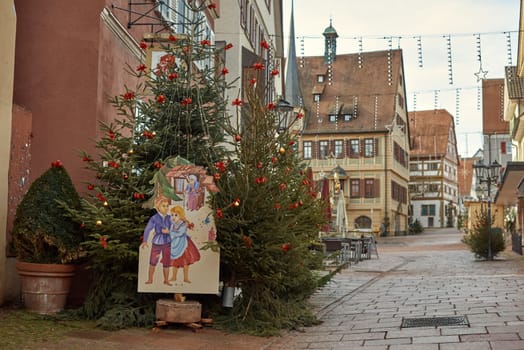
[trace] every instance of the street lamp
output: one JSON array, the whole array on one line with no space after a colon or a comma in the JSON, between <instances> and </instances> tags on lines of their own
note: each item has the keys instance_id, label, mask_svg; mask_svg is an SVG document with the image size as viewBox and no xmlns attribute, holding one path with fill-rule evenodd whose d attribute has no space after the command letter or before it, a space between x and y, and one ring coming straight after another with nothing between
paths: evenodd
<instances>
[{"instance_id":1,"label":"street lamp","mask_svg":"<svg viewBox=\"0 0 524 350\"><path fill-rule=\"evenodd\" d=\"M473 165L475 172L476 177L480 184L486 183L487 187L487 209L488 231L488 260L493 260L492 248L491 225L491 184L498 182L501 165L495 160L490 165L484 165L480 159L476 164Z\"/></svg>"},{"instance_id":2,"label":"street lamp","mask_svg":"<svg viewBox=\"0 0 524 350\"><path fill-rule=\"evenodd\" d=\"M275 109L278 114L278 132L281 133L287 129L288 129L291 123L294 109L293 105L281 97L280 97L275 107Z\"/></svg>"}]
</instances>

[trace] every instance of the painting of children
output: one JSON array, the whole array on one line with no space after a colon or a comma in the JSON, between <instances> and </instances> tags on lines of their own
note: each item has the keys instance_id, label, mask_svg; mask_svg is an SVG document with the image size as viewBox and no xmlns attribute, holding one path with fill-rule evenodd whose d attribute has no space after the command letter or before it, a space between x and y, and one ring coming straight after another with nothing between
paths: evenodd
<instances>
[{"instance_id":1,"label":"painting of children","mask_svg":"<svg viewBox=\"0 0 524 350\"><path fill-rule=\"evenodd\" d=\"M179 268L183 268L183 282L187 283L191 283L189 276L189 265L190 265L200 260L200 253L187 231L193 226L187 219L184 210L181 206L175 206L170 209L171 215L171 227L170 231L171 243L171 256L172 276L170 281L177 281L177 273Z\"/></svg>"},{"instance_id":2,"label":"painting of children","mask_svg":"<svg viewBox=\"0 0 524 350\"><path fill-rule=\"evenodd\" d=\"M169 206L169 201L166 197L159 196L155 202L155 208L157 212L149 220L143 234L143 241L141 245L142 249L148 247L150 236L152 236L151 243L151 248L149 262L148 277L145 284L152 284L154 275L155 269L160 260L162 264L163 270L163 284L170 286L169 277L169 270L171 263L170 255L171 243L170 231L171 219L168 214Z\"/></svg>"},{"instance_id":3,"label":"painting of children","mask_svg":"<svg viewBox=\"0 0 524 350\"><path fill-rule=\"evenodd\" d=\"M153 195L142 204L146 208L155 208L156 212L149 220L143 234L143 242L139 248L138 277L137 292L152 293L183 293L216 294L219 289L219 250L208 248L216 244L217 233L212 210L207 203L211 192L217 191L213 178L204 167L195 165L179 157L166 159L165 165L159 170L155 178ZM157 271L162 264L162 277Z\"/></svg>"}]
</instances>

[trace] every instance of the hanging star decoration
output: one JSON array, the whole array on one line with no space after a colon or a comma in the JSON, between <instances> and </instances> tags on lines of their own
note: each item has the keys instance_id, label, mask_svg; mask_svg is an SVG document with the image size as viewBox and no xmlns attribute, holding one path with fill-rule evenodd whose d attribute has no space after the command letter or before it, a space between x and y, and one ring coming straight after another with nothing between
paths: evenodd
<instances>
[{"instance_id":1,"label":"hanging star decoration","mask_svg":"<svg viewBox=\"0 0 524 350\"><path fill-rule=\"evenodd\" d=\"M479 66L479 71L473 74L477 77L477 82L479 82L483 79L485 79L488 72L489 71L485 71L482 69L482 65Z\"/></svg>"}]
</instances>

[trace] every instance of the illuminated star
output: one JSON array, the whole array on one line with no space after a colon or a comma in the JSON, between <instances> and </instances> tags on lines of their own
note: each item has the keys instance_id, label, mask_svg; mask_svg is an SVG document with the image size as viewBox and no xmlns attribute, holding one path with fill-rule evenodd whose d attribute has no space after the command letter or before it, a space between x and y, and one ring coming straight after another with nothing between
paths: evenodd
<instances>
[{"instance_id":1,"label":"illuminated star","mask_svg":"<svg viewBox=\"0 0 524 350\"><path fill-rule=\"evenodd\" d=\"M482 64L481 66L480 64L479 71L473 74L477 77L477 82L480 82L481 80L486 78L486 73L487 75L488 71L484 71L482 68Z\"/></svg>"}]
</instances>

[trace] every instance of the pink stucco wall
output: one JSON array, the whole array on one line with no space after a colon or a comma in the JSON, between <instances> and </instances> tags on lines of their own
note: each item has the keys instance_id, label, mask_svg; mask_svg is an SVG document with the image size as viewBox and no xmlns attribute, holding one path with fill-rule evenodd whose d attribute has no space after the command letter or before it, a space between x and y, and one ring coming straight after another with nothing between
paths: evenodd
<instances>
[{"instance_id":1,"label":"pink stucco wall","mask_svg":"<svg viewBox=\"0 0 524 350\"><path fill-rule=\"evenodd\" d=\"M137 65L138 61L129 51L106 27L99 17L105 6L117 16L125 28L127 24L127 13L112 9L111 3L126 9L128 1L80 0L69 1L55 0L38 1L18 0L15 3L17 15L17 26L14 95L14 102L32 113L32 154L30 167L33 180L46 169L53 160L61 159L77 186L81 188L83 182L89 180L91 175L84 172L82 161L78 154L80 150L93 151L93 141L98 135L98 120L110 118L115 113L107 102L107 97L122 91L124 85L134 86L132 80L124 71L125 64ZM144 26L135 26L128 30L140 42L142 33L150 29Z\"/></svg>"}]
</instances>

